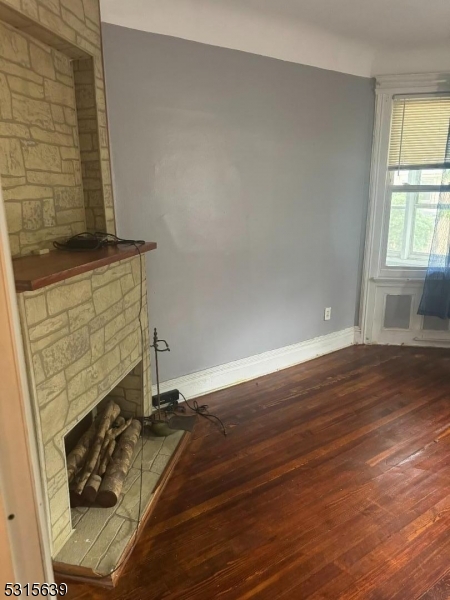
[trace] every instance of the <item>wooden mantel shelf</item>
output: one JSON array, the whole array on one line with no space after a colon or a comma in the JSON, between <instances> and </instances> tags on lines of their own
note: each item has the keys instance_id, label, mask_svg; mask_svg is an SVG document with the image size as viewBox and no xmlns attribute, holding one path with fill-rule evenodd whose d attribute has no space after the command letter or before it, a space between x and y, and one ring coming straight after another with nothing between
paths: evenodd
<instances>
[{"instance_id":1,"label":"wooden mantel shelf","mask_svg":"<svg viewBox=\"0 0 450 600\"><path fill-rule=\"evenodd\" d=\"M69 252L56 250L44 255L32 255L13 259L13 265L16 291L20 292L36 290L55 283L81 274L137 255L139 251L133 246L125 245L114 247L107 247L100 250L81 252ZM143 253L156 249L157 244L153 242L146 242L138 248Z\"/></svg>"}]
</instances>

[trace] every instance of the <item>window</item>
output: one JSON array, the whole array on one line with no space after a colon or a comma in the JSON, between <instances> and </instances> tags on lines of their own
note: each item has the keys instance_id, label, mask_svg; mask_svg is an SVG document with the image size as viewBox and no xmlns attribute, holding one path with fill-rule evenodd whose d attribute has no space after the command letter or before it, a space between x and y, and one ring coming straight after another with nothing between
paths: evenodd
<instances>
[{"instance_id":1,"label":"window","mask_svg":"<svg viewBox=\"0 0 450 600\"><path fill-rule=\"evenodd\" d=\"M410 96L394 97L389 149L387 195L389 214L387 237L386 267L427 267L434 232L437 209L441 193L445 189L450 190L449 135L450 111L450 95L434 96Z\"/></svg>"}]
</instances>

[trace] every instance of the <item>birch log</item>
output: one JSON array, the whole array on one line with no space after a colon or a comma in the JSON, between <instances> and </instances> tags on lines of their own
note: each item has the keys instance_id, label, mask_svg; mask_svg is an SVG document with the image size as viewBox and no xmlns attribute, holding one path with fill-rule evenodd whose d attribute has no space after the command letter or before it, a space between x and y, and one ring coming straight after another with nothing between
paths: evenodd
<instances>
[{"instance_id":1,"label":"birch log","mask_svg":"<svg viewBox=\"0 0 450 600\"><path fill-rule=\"evenodd\" d=\"M113 438L113 429L109 429L106 434L102 446L101 451L98 457L96 465L94 469L86 483L82 493L82 498L89 503L94 503L99 488L102 480L102 476L105 472L108 463L111 458L115 446L115 442Z\"/></svg>"},{"instance_id":2,"label":"birch log","mask_svg":"<svg viewBox=\"0 0 450 600\"><path fill-rule=\"evenodd\" d=\"M89 428L81 437L72 451L67 455L67 470L69 483L71 483L77 473L83 466L95 435L96 431L96 426L93 422Z\"/></svg>"},{"instance_id":3,"label":"birch log","mask_svg":"<svg viewBox=\"0 0 450 600\"><path fill-rule=\"evenodd\" d=\"M137 420L132 420L131 424L122 434L119 440L116 448L107 468L98 492L96 500L97 504L103 507L112 507L117 503L122 489L125 478L131 466L134 449L139 438L141 427L141 423Z\"/></svg>"},{"instance_id":4,"label":"birch log","mask_svg":"<svg viewBox=\"0 0 450 600\"><path fill-rule=\"evenodd\" d=\"M116 444L115 439L111 439L108 445L104 454L101 459L98 470L98 474L102 477L105 473L114 451Z\"/></svg>"},{"instance_id":5,"label":"birch log","mask_svg":"<svg viewBox=\"0 0 450 600\"><path fill-rule=\"evenodd\" d=\"M105 437L111 425L116 419L120 412L120 407L112 401L108 401L100 417L95 436L84 467L73 488L74 493L81 495L88 480L92 473L94 473L105 441Z\"/></svg>"},{"instance_id":6,"label":"birch log","mask_svg":"<svg viewBox=\"0 0 450 600\"><path fill-rule=\"evenodd\" d=\"M132 419L131 418L126 421L125 421L118 427L111 429L109 433L110 437L110 439L115 439L125 431L130 425L132 421Z\"/></svg>"},{"instance_id":7,"label":"birch log","mask_svg":"<svg viewBox=\"0 0 450 600\"><path fill-rule=\"evenodd\" d=\"M93 473L89 478L85 486L83 491L82 498L88 503L94 503L102 480L101 476L95 473Z\"/></svg>"},{"instance_id":8,"label":"birch log","mask_svg":"<svg viewBox=\"0 0 450 600\"><path fill-rule=\"evenodd\" d=\"M131 423L132 419L125 421L125 419L119 416L114 423L115 427L110 428L106 433L103 441L101 450L95 467L86 483L82 493L83 499L89 503L94 503L99 488L104 474L110 461L116 445L116 438L124 432Z\"/></svg>"},{"instance_id":9,"label":"birch log","mask_svg":"<svg viewBox=\"0 0 450 600\"><path fill-rule=\"evenodd\" d=\"M118 428L122 426L125 422L126 421L124 417L120 416L114 422L112 427L114 428Z\"/></svg>"}]
</instances>

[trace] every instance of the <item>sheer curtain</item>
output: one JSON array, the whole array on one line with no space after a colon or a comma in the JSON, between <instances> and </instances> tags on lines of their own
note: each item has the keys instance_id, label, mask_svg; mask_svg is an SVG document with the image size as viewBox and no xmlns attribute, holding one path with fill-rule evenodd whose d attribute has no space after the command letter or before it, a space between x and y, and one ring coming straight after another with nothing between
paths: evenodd
<instances>
[{"instance_id":1,"label":"sheer curtain","mask_svg":"<svg viewBox=\"0 0 450 600\"><path fill-rule=\"evenodd\" d=\"M437 209L433 238L423 292L418 311L420 315L439 317L443 319L450 319L450 188L450 126L449 126L445 151L444 167Z\"/></svg>"}]
</instances>

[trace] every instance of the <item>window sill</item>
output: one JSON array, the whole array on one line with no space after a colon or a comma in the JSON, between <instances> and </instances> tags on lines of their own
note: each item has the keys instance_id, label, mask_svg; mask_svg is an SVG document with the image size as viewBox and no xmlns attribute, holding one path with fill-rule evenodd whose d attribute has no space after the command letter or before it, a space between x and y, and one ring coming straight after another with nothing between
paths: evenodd
<instances>
[{"instance_id":1,"label":"window sill","mask_svg":"<svg viewBox=\"0 0 450 600\"><path fill-rule=\"evenodd\" d=\"M376 284L395 285L403 284L404 285L408 284L409 285L423 285L425 277L410 277L390 276L388 277L384 276L370 277L370 281Z\"/></svg>"}]
</instances>

